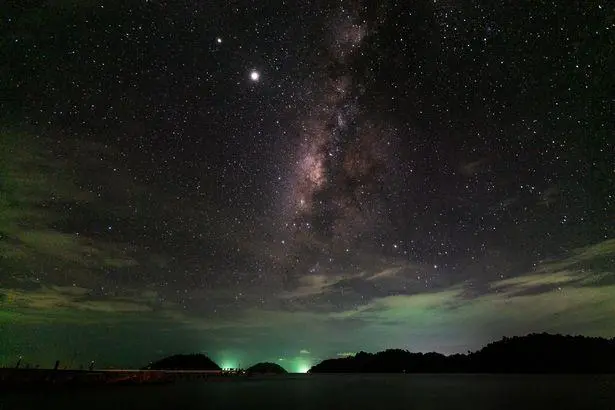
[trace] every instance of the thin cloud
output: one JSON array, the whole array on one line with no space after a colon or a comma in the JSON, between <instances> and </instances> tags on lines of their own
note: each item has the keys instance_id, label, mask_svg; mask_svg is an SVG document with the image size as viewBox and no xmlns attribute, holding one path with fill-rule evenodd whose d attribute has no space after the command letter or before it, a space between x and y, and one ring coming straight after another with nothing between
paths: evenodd
<instances>
[{"instance_id":1,"label":"thin cloud","mask_svg":"<svg viewBox=\"0 0 615 410\"><path fill-rule=\"evenodd\" d=\"M331 291L335 285L349 278L348 276L338 275L311 274L299 278L299 285L294 289L290 291L284 292L280 295L281 298L286 299L301 298L318 295Z\"/></svg>"},{"instance_id":2,"label":"thin cloud","mask_svg":"<svg viewBox=\"0 0 615 410\"><path fill-rule=\"evenodd\" d=\"M365 280L370 281L375 281L377 280L391 278L396 276L405 268L403 267L390 267L392 268L387 268L378 272L375 273L365 278Z\"/></svg>"},{"instance_id":3,"label":"thin cloud","mask_svg":"<svg viewBox=\"0 0 615 410\"><path fill-rule=\"evenodd\" d=\"M133 298L128 299L116 298L109 298L92 300L88 298L89 289L77 287L62 287L54 286L48 287L44 286L37 290L25 292L13 289L0 289L0 294L4 295L2 299L2 303L3 307L15 310L24 309L28 310L51 311L58 309L113 313L121 313L152 312L152 307Z\"/></svg>"}]
</instances>

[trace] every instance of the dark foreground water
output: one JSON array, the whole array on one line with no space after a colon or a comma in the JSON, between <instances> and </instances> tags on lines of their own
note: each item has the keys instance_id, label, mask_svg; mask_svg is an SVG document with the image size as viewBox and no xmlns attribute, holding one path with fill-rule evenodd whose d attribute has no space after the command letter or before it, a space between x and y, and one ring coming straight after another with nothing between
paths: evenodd
<instances>
[{"instance_id":1,"label":"dark foreground water","mask_svg":"<svg viewBox=\"0 0 615 410\"><path fill-rule=\"evenodd\" d=\"M267 377L218 382L193 381L163 386L124 386L66 391L27 393L0 393L0 410L27 409L47 410L54 409L116 410L125 409L203 409L293 409L415 409L419 410L442 409L496 409L500 410L511 409L615 409L615 375L573 376L467 375L299 375L295 376Z\"/></svg>"}]
</instances>

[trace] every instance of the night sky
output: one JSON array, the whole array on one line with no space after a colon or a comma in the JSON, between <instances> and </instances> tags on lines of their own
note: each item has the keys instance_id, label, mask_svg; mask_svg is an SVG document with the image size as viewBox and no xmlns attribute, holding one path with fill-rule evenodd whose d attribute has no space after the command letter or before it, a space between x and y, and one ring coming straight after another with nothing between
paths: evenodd
<instances>
[{"instance_id":1,"label":"night sky","mask_svg":"<svg viewBox=\"0 0 615 410\"><path fill-rule=\"evenodd\" d=\"M0 364L12 364L22 354L25 362L51 367L56 359L75 367L95 359L101 366L138 366L173 353L204 352L226 368L273 360L292 371L302 371L323 358L395 347L414 351L465 352L502 337L542 331L614 337L615 328L615 7L600 1L298 1L171 1L19 0L0 4Z\"/></svg>"}]
</instances>

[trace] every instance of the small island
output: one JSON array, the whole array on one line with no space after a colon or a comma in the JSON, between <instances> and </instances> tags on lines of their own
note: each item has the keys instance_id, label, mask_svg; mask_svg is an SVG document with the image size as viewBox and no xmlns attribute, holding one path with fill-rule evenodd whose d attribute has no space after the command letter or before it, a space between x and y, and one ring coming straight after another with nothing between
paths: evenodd
<instances>
[{"instance_id":1,"label":"small island","mask_svg":"<svg viewBox=\"0 0 615 410\"><path fill-rule=\"evenodd\" d=\"M178 354L161 359L148 365L145 369L150 370L189 370L212 371L220 371L221 369L218 364L217 364L204 354Z\"/></svg>"},{"instance_id":2,"label":"small island","mask_svg":"<svg viewBox=\"0 0 615 410\"><path fill-rule=\"evenodd\" d=\"M274 375L287 374L287 372L284 368L279 365L275 363L267 362L261 362L263 363L258 363L248 368L245 372L249 375L256 375L254 374L263 375Z\"/></svg>"}]
</instances>

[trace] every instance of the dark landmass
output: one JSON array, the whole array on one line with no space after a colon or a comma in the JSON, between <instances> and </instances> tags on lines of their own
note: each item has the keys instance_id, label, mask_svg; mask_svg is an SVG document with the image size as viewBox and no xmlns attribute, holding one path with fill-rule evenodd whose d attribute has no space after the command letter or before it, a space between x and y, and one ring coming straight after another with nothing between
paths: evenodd
<instances>
[{"instance_id":1,"label":"dark landmass","mask_svg":"<svg viewBox=\"0 0 615 410\"><path fill-rule=\"evenodd\" d=\"M275 363L265 362L261 363L258 363L250 367L246 371L246 373L251 374L287 374L287 371L279 365Z\"/></svg>"},{"instance_id":2,"label":"dark landmass","mask_svg":"<svg viewBox=\"0 0 615 410\"><path fill-rule=\"evenodd\" d=\"M167 357L152 363L145 368L149 370L196 370L219 371L222 369L218 365L206 356L202 354L180 354Z\"/></svg>"},{"instance_id":3,"label":"dark landmass","mask_svg":"<svg viewBox=\"0 0 615 410\"><path fill-rule=\"evenodd\" d=\"M361 352L352 357L325 360L310 369L309 373L615 373L615 339L594 338L579 336L567 336L542 333L518 337L506 338L489 344L478 351L465 354L456 354L447 356L437 353L413 353L405 350L393 349L373 354Z\"/></svg>"},{"instance_id":4,"label":"dark landmass","mask_svg":"<svg viewBox=\"0 0 615 410\"><path fill-rule=\"evenodd\" d=\"M490 344L475 352L447 356L437 353L413 353L405 350L393 349L373 354L361 352L352 357L326 360L311 368L309 373L578 373L615 373L615 339L554 335L543 333L519 337L506 338ZM258 363L245 372L240 370L222 371L218 365L206 356L201 354L171 356L153 363L143 370L66 370L54 369L28 369L16 367L12 368L0 368L0 391L9 390L110 385L146 385L196 379L211 380L232 380L244 374L285 374L286 370L274 363Z\"/></svg>"}]
</instances>

